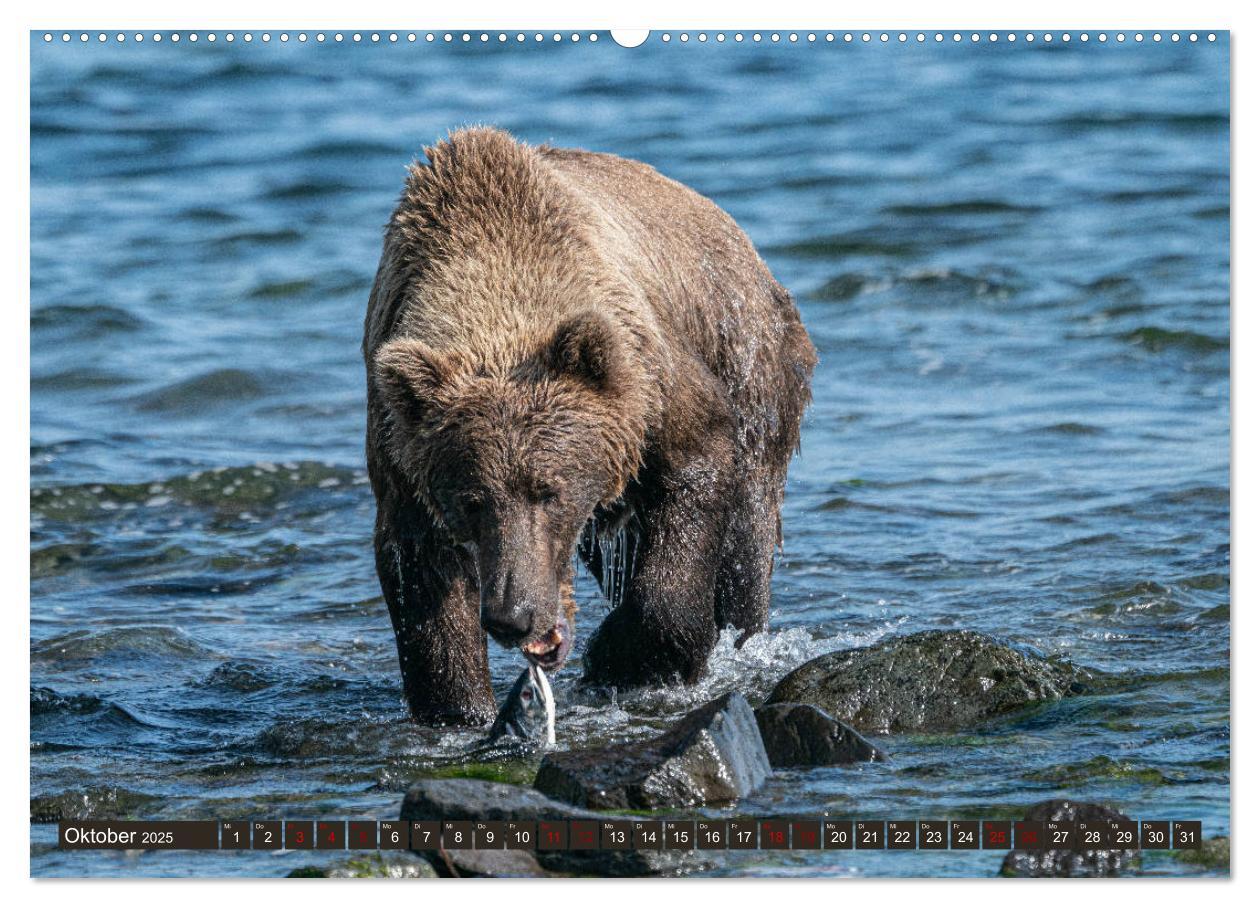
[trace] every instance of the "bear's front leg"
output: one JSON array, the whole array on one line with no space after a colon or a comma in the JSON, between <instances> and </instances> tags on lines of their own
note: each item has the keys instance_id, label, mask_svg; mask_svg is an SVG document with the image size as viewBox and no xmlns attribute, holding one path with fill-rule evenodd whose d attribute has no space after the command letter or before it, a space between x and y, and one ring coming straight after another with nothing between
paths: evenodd
<instances>
[{"instance_id":1,"label":"bear's front leg","mask_svg":"<svg viewBox=\"0 0 1260 908\"><path fill-rule=\"evenodd\" d=\"M406 699L415 721L428 725L483 725L494 719L495 707L489 672L486 636L480 625L478 591L452 550L435 553L415 538L399 538L378 523L375 540L378 575L393 623Z\"/></svg>"},{"instance_id":2,"label":"bear's front leg","mask_svg":"<svg viewBox=\"0 0 1260 908\"><path fill-rule=\"evenodd\" d=\"M734 453L725 432L711 434L703 452L694 452L685 463L645 469L633 494L639 534L634 573L629 579L621 602L606 618L586 648L584 679L589 683L622 688L675 682L694 683L703 672L718 635L714 611L715 586L722 541L727 527Z\"/></svg>"}]
</instances>

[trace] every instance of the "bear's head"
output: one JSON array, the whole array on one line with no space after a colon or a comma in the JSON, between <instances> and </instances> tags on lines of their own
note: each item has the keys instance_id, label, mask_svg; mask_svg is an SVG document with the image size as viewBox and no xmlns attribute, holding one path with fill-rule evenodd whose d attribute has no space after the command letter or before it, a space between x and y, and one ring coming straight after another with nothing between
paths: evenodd
<instances>
[{"instance_id":1,"label":"bear's head","mask_svg":"<svg viewBox=\"0 0 1260 908\"><path fill-rule=\"evenodd\" d=\"M514 349L489 357L462 344L439 348L406 337L386 342L374 355L372 377L389 413L389 455L408 487L452 546L466 550L479 589L481 626L501 645L520 648L533 663L552 671L564 663L573 641L572 554L581 530L597 506L616 500L639 465L644 428L638 376L625 329L597 311L584 311L529 335L535 341L514 340Z\"/></svg>"}]
</instances>

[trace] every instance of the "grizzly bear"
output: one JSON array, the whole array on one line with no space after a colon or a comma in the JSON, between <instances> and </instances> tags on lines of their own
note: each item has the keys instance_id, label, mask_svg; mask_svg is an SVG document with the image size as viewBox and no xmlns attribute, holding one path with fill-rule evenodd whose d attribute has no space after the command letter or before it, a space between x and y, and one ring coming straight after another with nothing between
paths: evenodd
<instances>
[{"instance_id":1,"label":"grizzly bear","mask_svg":"<svg viewBox=\"0 0 1260 908\"><path fill-rule=\"evenodd\" d=\"M494 717L486 634L550 672L562 666L574 641L574 553L594 574L613 606L585 649L584 679L617 688L698 680L721 629L733 625L742 641L767 625L773 552L781 539L780 510L789 459L796 448L816 355L790 295L772 276L737 223L710 201L644 164L607 154L525 144L494 128L455 131L409 170L401 198L388 223L365 323L368 406L366 454L376 502L375 562L393 623L407 701L416 721L433 724L483 724Z\"/></svg>"}]
</instances>

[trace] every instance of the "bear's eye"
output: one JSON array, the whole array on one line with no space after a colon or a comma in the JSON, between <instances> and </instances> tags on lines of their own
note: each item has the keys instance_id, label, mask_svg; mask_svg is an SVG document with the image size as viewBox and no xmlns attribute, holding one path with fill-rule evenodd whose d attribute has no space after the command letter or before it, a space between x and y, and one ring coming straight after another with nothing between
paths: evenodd
<instances>
[{"instance_id":1,"label":"bear's eye","mask_svg":"<svg viewBox=\"0 0 1260 908\"><path fill-rule=\"evenodd\" d=\"M559 494L554 488L543 486L538 486L533 489L530 496L536 504L546 505L555 503L559 498Z\"/></svg>"}]
</instances>

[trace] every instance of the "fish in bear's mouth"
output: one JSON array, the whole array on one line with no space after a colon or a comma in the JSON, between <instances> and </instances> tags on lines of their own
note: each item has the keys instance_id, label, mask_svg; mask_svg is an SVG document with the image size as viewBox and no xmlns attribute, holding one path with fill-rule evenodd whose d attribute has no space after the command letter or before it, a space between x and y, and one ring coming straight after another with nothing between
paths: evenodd
<instances>
[{"instance_id":1,"label":"fish in bear's mouth","mask_svg":"<svg viewBox=\"0 0 1260 908\"><path fill-rule=\"evenodd\" d=\"M569 621L562 618L547 632L521 645L521 651L529 662L546 671L557 671L564 663L571 649L574 635L573 628Z\"/></svg>"}]
</instances>

